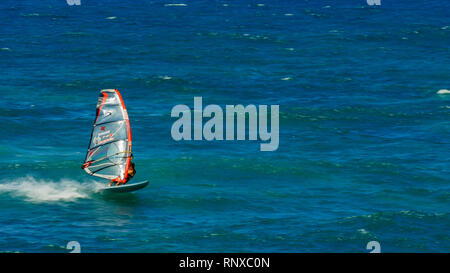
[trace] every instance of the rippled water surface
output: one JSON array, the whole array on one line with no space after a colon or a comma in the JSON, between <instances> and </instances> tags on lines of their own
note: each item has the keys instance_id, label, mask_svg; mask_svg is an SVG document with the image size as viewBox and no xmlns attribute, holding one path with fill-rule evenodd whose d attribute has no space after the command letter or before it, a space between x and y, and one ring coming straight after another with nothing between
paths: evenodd
<instances>
[{"instance_id":1,"label":"rippled water surface","mask_svg":"<svg viewBox=\"0 0 450 273\"><path fill-rule=\"evenodd\" d=\"M450 95L437 91L450 88L449 49L450 38L449 3L444 1L383 1L380 7L369 7L364 0L342 4L334 1L117 1L82 1L81 6L69 6L63 1L6 1L0 3L0 95L0 124L2 131L0 146L0 251L41 252L66 252L67 241L78 241L85 252L365 252L368 241L379 241L383 252L450 252L450 148ZM95 192L104 182L86 175L80 168L86 152L99 90L115 87L122 92L131 120L137 174L135 180L151 180L148 187L136 193L117 196L103 196ZM276 152L260 152L260 141L174 142L169 130L176 119L170 117L171 108L179 103L193 107L193 96L203 96L203 104L280 105L280 145Z\"/></svg>"}]
</instances>

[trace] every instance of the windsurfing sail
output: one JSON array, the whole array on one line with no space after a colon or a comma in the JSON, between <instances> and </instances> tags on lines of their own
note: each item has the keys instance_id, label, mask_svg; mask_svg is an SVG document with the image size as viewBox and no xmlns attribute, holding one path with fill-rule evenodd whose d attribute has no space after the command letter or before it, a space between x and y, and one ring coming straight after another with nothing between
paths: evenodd
<instances>
[{"instance_id":1,"label":"windsurfing sail","mask_svg":"<svg viewBox=\"0 0 450 273\"><path fill-rule=\"evenodd\" d=\"M100 91L96 111L96 117L94 123L90 141L85 161L82 167L88 174L107 179L112 179L119 178L123 180L127 178L129 168L132 155L131 151L132 143L131 129L127 111L121 95L117 89L105 89Z\"/></svg>"}]
</instances>

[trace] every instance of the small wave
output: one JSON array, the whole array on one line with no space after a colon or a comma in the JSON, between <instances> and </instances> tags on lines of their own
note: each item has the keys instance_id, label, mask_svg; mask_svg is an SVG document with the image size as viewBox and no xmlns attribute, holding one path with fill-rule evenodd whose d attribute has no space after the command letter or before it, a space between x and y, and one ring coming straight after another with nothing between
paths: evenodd
<instances>
[{"instance_id":1,"label":"small wave","mask_svg":"<svg viewBox=\"0 0 450 273\"><path fill-rule=\"evenodd\" d=\"M187 6L187 4L181 3L174 3L170 4L165 4L164 6L168 7L173 6Z\"/></svg>"},{"instance_id":2,"label":"small wave","mask_svg":"<svg viewBox=\"0 0 450 273\"><path fill-rule=\"evenodd\" d=\"M444 89L442 89L438 91L437 94L450 94L450 90Z\"/></svg>"},{"instance_id":3,"label":"small wave","mask_svg":"<svg viewBox=\"0 0 450 273\"><path fill-rule=\"evenodd\" d=\"M69 32L64 33L61 35L68 36L82 37L85 36L94 36L90 33L82 32L73 32L69 31Z\"/></svg>"},{"instance_id":4,"label":"small wave","mask_svg":"<svg viewBox=\"0 0 450 273\"><path fill-rule=\"evenodd\" d=\"M37 17L54 18L52 19L59 18L68 18L68 16L66 15L47 14L33 13L28 13L26 14L22 13L21 16L24 17Z\"/></svg>"},{"instance_id":5,"label":"small wave","mask_svg":"<svg viewBox=\"0 0 450 273\"><path fill-rule=\"evenodd\" d=\"M42 16L38 13L30 13L28 14L21 14L21 16L26 17L37 17Z\"/></svg>"},{"instance_id":6,"label":"small wave","mask_svg":"<svg viewBox=\"0 0 450 273\"><path fill-rule=\"evenodd\" d=\"M363 229L358 229L357 231L361 234L369 234L369 232L367 230Z\"/></svg>"},{"instance_id":7,"label":"small wave","mask_svg":"<svg viewBox=\"0 0 450 273\"><path fill-rule=\"evenodd\" d=\"M38 180L32 177L26 177L24 178L20 178L13 181L3 182L0 185L0 193L7 193L14 197L24 198L26 201L38 203L43 202L56 202L61 201L68 202L72 202L78 199L83 199L90 198L90 194L97 191L103 184L97 182L89 183L81 183L73 180L63 179L57 182L46 180Z\"/></svg>"}]
</instances>

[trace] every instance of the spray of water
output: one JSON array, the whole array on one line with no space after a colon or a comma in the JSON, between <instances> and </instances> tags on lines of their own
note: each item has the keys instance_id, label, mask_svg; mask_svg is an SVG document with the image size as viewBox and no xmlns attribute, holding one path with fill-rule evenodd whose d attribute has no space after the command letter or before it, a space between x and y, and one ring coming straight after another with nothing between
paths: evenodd
<instances>
[{"instance_id":1,"label":"spray of water","mask_svg":"<svg viewBox=\"0 0 450 273\"><path fill-rule=\"evenodd\" d=\"M104 185L100 183L92 181L83 183L76 181L67 179L63 179L59 181L43 180L38 180L33 177L27 176L27 177L16 179L12 181L4 181L0 182L0 194L6 193L14 197L23 198L27 201L36 203L43 202L56 202L60 201L69 202L73 202L79 199L91 198L92 194Z\"/></svg>"}]
</instances>

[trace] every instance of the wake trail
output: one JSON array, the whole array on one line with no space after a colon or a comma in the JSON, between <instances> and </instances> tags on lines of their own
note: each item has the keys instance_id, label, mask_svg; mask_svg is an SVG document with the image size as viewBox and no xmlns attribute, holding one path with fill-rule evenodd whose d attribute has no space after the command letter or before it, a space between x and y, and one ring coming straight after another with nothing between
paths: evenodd
<instances>
[{"instance_id":1,"label":"wake trail","mask_svg":"<svg viewBox=\"0 0 450 273\"><path fill-rule=\"evenodd\" d=\"M39 203L46 202L73 202L79 199L87 199L92 198L95 192L104 185L101 183L93 181L83 183L73 180L67 179L63 179L59 181L46 180L42 179L37 179L28 175L27 177L19 178L12 181L0 181L0 194L6 193L13 197L22 198L29 202Z\"/></svg>"}]
</instances>

